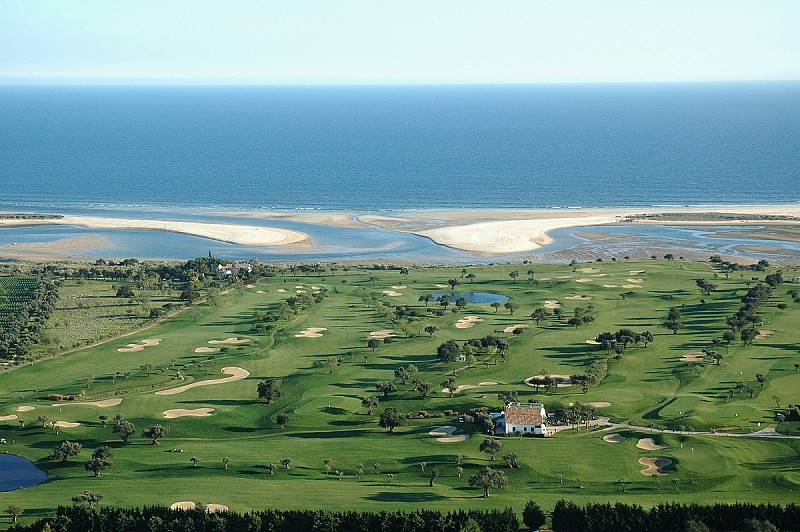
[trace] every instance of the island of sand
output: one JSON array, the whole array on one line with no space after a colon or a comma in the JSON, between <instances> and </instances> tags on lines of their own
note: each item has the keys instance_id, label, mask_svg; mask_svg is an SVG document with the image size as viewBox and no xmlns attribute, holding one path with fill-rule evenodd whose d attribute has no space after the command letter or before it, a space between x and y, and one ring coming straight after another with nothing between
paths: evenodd
<instances>
[{"instance_id":1,"label":"island of sand","mask_svg":"<svg viewBox=\"0 0 800 532\"><path fill-rule=\"evenodd\" d=\"M293 244L308 240L308 235L297 231L240 224L227 224L170 220L130 219L97 217L89 216L67 216L51 219L0 219L0 227L6 226L39 225L71 225L97 229L120 229L157 230L187 234L240 245L259 246L277 246Z\"/></svg>"}]
</instances>

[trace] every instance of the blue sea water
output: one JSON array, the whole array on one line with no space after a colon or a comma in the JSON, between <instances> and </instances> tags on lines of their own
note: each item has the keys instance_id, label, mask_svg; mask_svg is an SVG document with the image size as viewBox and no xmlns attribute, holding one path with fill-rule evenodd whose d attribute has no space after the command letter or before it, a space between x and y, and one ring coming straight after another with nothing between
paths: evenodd
<instances>
[{"instance_id":1,"label":"blue sea water","mask_svg":"<svg viewBox=\"0 0 800 532\"><path fill-rule=\"evenodd\" d=\"M157 205L169 207L224 206L247 209L401 210L418 209L590 207L707 204L789 203L800 201L800 159L800 82L766 83L643 84L503 86L204 87L58 87L0 86L0 201L3 205L96 206Z\"/></svg>"},{"instance_id":2,"label":"blue sea water","mask_svg":"<svg viewBox=\"0 0 800 532\"><path fill-rule=\"evenodd\" d=\"M670 205L795 204L800 201L800 149L800 82L752 83L556 85L522 86L331 86L327 87L99 86L0 86L0 210L129 217L204 219L214 210L303 210L381 212L452 209L571 208ZM0 243L43 242L99 232L110 241L103 249L82 251L86 256L161 258L188 258L212 251L220 256L294 260L365 260L392 258L424 262L471 262L475 256L438 246L425 238L367 227L358 230L280 221L247 219L247 223L284 227L309 233L317 247L313 250L289 248L248 248L185 235L137 231L101 231L61 226L0 229ZM554 232L557 242L540 251L564 249L579 242L574 229ZM684 233L661 229L636 229L654 238L675 239ZM726 244L737 254L736 246L753 242L732 240ZM699 247L715 249L721 242L710 240ZM242 219L216 217L212 220L242 223ZM695 231L694 243L705 238Z\"/></svg>"}]
</instances>

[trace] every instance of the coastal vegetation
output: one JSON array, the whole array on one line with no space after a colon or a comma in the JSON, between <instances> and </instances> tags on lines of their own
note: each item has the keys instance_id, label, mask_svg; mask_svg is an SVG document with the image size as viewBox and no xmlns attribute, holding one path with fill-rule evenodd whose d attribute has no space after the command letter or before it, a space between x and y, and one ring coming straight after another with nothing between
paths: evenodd
<instances>
[{"instance_id":1,"label":"coastal vegetation","mask_svg":"<svg viewBox=\"0 0 800 532\"><path fill-rule=\"evenodd\" d=\"M190 500L202 506L221 504L233 511L318 509L321 501L340 518L352 509L383 512L522 510L531 499L549 515L563 499L585 506L613 500L648 508L670 501L681 504L743 501L784 505L796 501L800 440L780 437L800 434L797 394L800 360L795 268L665 259L561 264L482 265L465 267L320 264L266 265L253 262L230 266L210 256L181 264L128 261L124 264L17 266L0 279L59 284L53 310L28 355L10 354L0 381L0 433L2 450L28 458L50 478L40 485L2 495L23 525L41 519L72 502L101 508L164 505ZM493 413L510 400L543 402L564 428L548 438L490 437ZM513 305L444 301L429 297L463 279L460 289L506 296ZM75 334L81 322L103 321L85 334Z\"/></svg>"}]
</instances>

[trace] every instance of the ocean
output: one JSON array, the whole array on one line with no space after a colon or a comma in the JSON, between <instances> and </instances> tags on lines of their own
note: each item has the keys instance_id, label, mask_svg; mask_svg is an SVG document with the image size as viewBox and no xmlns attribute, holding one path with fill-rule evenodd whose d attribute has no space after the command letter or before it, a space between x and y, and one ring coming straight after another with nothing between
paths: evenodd
<instances>
[{"instance_id":1,"label":"ocean","mask_svg":"<svg viewBox=\"0 0 800 532\"><path fill-rule=\"evenodd\" d=\"M766 83L638 84L507 86L156 87L0 86L0 208L100 206L220 207L249 210L298 209L377 211L399 210L793 203L800 201L800 149L800 82Z\"/></svg>"},{"instance_id":2,"label":"ocean","mask_svg":"<svg viewBox=\"0 0 800 532\"><path fill-rule=\"evenodd\" d=\"M746 83L547 85L523 86L294 86L290 87L164 86L0 86L0 211L203 220L211 211L345 211L384 213L444 209L567 208L775 204L800 203L800 82ZM195 237L160 232L91 230L66 226L0 229L0 258L4 244L47 242L99 233L108 240L102 248L79 250L78 255L155 258L189 258L211 252L234 258L254 257L288 260L356 260L397 259L425 262L471 262L475 256L441 247L422 237L366 227L358 230L272 220L246 220L250 223L295 229L312 235L316 250L246 248ZM751 239L708 239L702 232L688 231L700 250L724 248L734 255L764 243ZM557 242L541 250L540 258L582 243L577 229L556 231ZM639 240L684 242L685 230L636 229ZM767 242L779 252L800 258L798 244ZM213 218L235 223L243 220Z\"/></svg>"}]
</instances>

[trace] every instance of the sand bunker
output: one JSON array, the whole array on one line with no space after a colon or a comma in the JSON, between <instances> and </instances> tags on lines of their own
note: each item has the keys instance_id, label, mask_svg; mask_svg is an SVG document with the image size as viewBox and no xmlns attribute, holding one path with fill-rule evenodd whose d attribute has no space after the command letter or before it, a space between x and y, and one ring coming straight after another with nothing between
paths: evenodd
<instances>
[{"instance_id":1,"label":"sand bunker","mask_svg":"<svg viewBox=\"0 0 800 532\"><path fill-rule=\"evenodd\" d=\"M755 338L761 340L761 339L765 339L775 334L775 331L769 330L759 330L758 333Z\"/></svg>"},{"instance_id":2,"label":"sand bunker","mask_svg":"<svg viewBox=\"0 0 800 532\"><path fill-rule=\"evenodd\" d=\"M308 292L305 290L300 289L295 291L297 292L295 293L300 294L304 294Z\"/></svg>"},{"instance_id":3,"label":"sand bunker","mask_svg":"<svg viewBox=\"0 0 800 532\"><path fill-rule=\"evenodd\" d=\"M650 451L655 450L659 450L663 449L668 448L668 445L662 445L656 444L652 438L642 438L637 442L636 447L638 448Z\"/></svg>"},{"instance_id":4,"label":"sand bunker","mask_svg":"<svg viewBox=\"0 0 800 532\"><path fill-rule=\"evenodd\" d=\"M310 288L313 290L322 290L322 288L321 286L313 285Z\"/></svg>"},{"instance_id":5,"label":"sand bunker","mask_svg":"<svg viewBox=\"0 0 800 532\"><path fill-rule=\"evenodd\" d=\"M211 347L199 347L194 350L195 353L215 353L221 351L221 348Z\"/></svg>"},{"instance_id":6,"label":"sand bunker","mask_svg":"<svg viewBox=\"0 0 800 532\"><path fill-rule=\"evenodd\" d=\"M398 297L403 295L403 293L395 291L396 290L383 290L382 293L387 296L390 297Z\"/></svg>"},{"instance_id":7,"label":"sand bunker","mask_svg":"<svg viewBox=\"0 0 800 532\"><path fill-rule=\"evenodd\" d=\"M601 345L601 342L599 342L593 339L589 339L585 341L586 344L595 345Z\"/></svg>"},{"instance_id":8,"label":"sand bunker","mask_svg":"<svg viewBox=\"0 0 800 532\"><path fill-rule=\"evenodd\" d=\"M142 351L145 347L158 346L163 339L157 338L151 338L139 341L139 343L134 343L128 344L124 347L116 349L119 352L135 352Z\"/></svg>"},{"instance_id":9,"label":"sand bunker","mask_svg":"<svg viewBox=\"0 0 800 532\"><path fill-rule=\"evenodd\" d=\"M474 327L476 322L481 322L485 320L477 316L470 315L459 319L455 324L455 328L465 329Z\"/></svg>"},{"instance_id":10,"label":"sand bunker","mask_svg":"<svg viewBox=\"0 0 800 532\"><path fill-rule=\"evenodd\" d=\"M80 426L80 423L74 422L61 421L57 421L53 426L59 428L72 428Z\"/></svg>"},{"instance_id":11,"label":"sand bunker","mask_svg":"<svg viewBox=\"0 0 800 532\"><path fill-rule=\"evenodd\" d=\"M643 283L644 281L644 279L640 278L628 278L625 280L631 283Z\"/></svg>"},{"instance_id":12,"label":"sand bunker","mask_svg":"<svg viewBox=\"0 0 800 532\"><path fill-rule=\"evenodd\" d=\"M304 285L297 285L296 284L295 289L301 289L305 288Z\"/></svg>"},{"instance_id":13,"label":"sand bunker","mask_svg":"<svg viewBox=\"0 0 800 532\"><path fill-rule=\"evenodd\" d=\"M327 331L327 328L315 327L310 327L299 333L294 335L295 337L302 338L316 338L324 336L320 333L323 331Z\"/></svg>"},{"instance_id":14,"label":"sand bunker","mask_svg":"<svg viewBox=\"0 0 800 532\"><path fill-rule=\"evenodd\" d=\"M204 386L222 384L241 380L249 376L251 372L239 367L225 367L221 369L221 373L230 375L232 376L216 379L206 380L192 383L178 387L155 392L156 395L171 395L178 394L193 388Z\"/></svg>"},{"instance_id":15,"label":"sand bunker","mask_svg":"<svg viewBox=\"0 0 800 532\"><path fill-rule=\"evenodd\" d=\"M12 414L10 415L0 416L0 421L9 421L18 419L18 416L14 414Z\"/></svg>"},{"instance_id":16,"label":"sand bunker","mask_svg":"<svg viewBox=\"0 0 800 532\"><path fill-rule=\"evenodd\" d=\"M612 406L612 403L604 401L598 401L594 402L584 403L588 406L595 408L603 408Z\"/></svg>"},{"instance_id":17,"label":"sand bunker","mask_svg":"<svg viewBox=\"0 0 800 532\"><path fill-rule=\"evenodd\" d=\"M628 272L630 276L638 275L642 274L646 272L646 270L632 270Z\"/></svg>"},{"instance_id":18,"label":"sand bunker","mask_svg":"<svg viewBox=\"0 0 800 532\"><path fill-rule=\"evenodd\" d=\"M172 409L163 411L164 418L171 419L182 417L207 417L213 415L211 414L215 409L213 408L204 408L188 409Z\"/></svg>"},{"instance_id":19,"label":"sand bunker","mask_svg":"<svg viewBox=\"0 0 800 532\"><path fill-rule=\"evenodd\" d=\"M173 503L170 507L171 510L192 510L196 508L197 504L191 501L181 501ZM210 513L220 512L224 512L229 510L229 506L221 504L211 503L205 505L206 511Z\"/></svg>"},{"instance_id":20,"label":"sand bunker","mask_svg":"<svg viewBox=\"0 0 800 532\"><path fill-rule=\"evenodd\" d=\"M699 362L704 360L705 354L701 352L694 352L688 353L683 355L680 360L684 362Z\"/></svg>"},{"instance_id":21,"label":"sand bunker","mask_svg":"<svg viewBox=\"0 0 800 532\"><path fill-rule=\"evenodd\" d=\"M580 295L574 295L572 296L566 296L565 299L572 300L590 300L594 298L592 296Z\"/></svg>"},{"instance_id":22,"label":"sand bunker","mask_svg":"<svg viewBox=\"0 0 800 532\"><path fill-rule=\"evenodd\" d=\"M571 380L568 375L558 374L551 374L549 376L558 380L557 387L571 386L573 384ZM528 378L524 380L524 383L530 386L537 386L530 381L537 379L543 379L545 375L536 375Z\"/></svg>"},{"instance_id":23,"label":"sand bunker","mask_svg":"<svg viewBox=\"0 0 800 532\"><path fill-rule=\"evenodd\" d=\"M557 300L545 300L543 307L549 309L553 309L560 308L561 306L560 302Z\"/></svg>"},{"instance_id":24,"label":"sand bunker","mask_svg":"<svg viewBox=\"0 0 800 532\"><path fill-rule=\"evenodd\" d=\"M277 292L282 293L286 293L287 291L286 289L280 288L282 289L278 289Z\"/></svg>"},{"instance_id":25,"label":"sand bunker","mask_svg":"<svg viewBox=\"0 0 800 532\"><path fill-rule=\"evenodd\" d=\"M590 276L590 277L595 278L599 278L607 276L609 274L601 273L599 274L595 274Z\"/></svg>"},{"instance_id":26,"label":"sand bunker","mask_svg":"<svg viewBox=\"0 0 800 532\"><path fill-rule=\"evenodd\" d=\"M20 406L16 408L17 412L26 412L30 411L35 410L36 407L32 406Z\"/></svg>"},{"instance_id":27,"label":"sand bunker","mask_svg":"<svg viewBox=\"0 0 800 532\"><path fill-rule=\"evenodd\" d=\"M249 284L245 286L247 287L245 288L251 289L256 287L257 286L253 284Z\"/></svg>"},{"instance_id":28,"label":"sand bunker","mask_svg":"<svg viewBox=\"0 0 800 532\"><path fill-rule=\"evenodd\" d=\"M624 287L623 288L631 289L640 288L644 287L642 285L630 284L626 284L622 286Z\"/></svg>"},{"instance_id":29,"label":"sand bunker","mask_svg":"<svg viewBox=\"0 0 800 532\"><path fill-rule=\"evenodd\" d=\"M396 285L391 287L392 289L399 290L405 289L408 287L405 285Z\"/></svg>"},{"instance_id":30,"label":"sand bunker","mask_svg":"<svg viewBox=\"0 0 800 532\"><path fill-rule=\"evenodd\" d=\"M600 268L586 267L584 268L580 268L576 271L583 273L592 274L600 273L602 271Z\"/></svg>"},{"instance_id":31,"label":"sand bunker","mask_svg":"<svg viewBox=\"0 0 800 532\"><path fill-rule=\"evenodd\" d=\"M67 405L76 405L93 406L105 408L119 405L122 401L122 398L112 398L103 400L87 402L67 402L55 403L51 405L54 407L59 407Z\"/></svg>"},{"instance_id":32,"label":"sand bunker","mask_svg":"<svg viewBox=\"0 0 800 532\"><path fill-rule=\"evenodd\" d=\"M617 433L612 433L614 434L609 434L603 437L603 441L610 443L620 443L626 440L627 438Z\"/></svg>"},{"instance_id":33,"label":"sand bunker","mask_svg":"<svg viewBox=\"0 0 800 532\"><path fill-rule=\"evenodd\" d=\"M252 340L245 338L231 337L224 340L211 340L206 343L214 345L226 344L233 345L237 345L249 343Z\"/></svg>"},{"instance_id":34,"label":"sand bunker","mask_svg":"<svg viewBox=\"0 0 800 532\"><path fill-rule=\"evenodd\" d=\"M437 288L448 288L451 286L448 284L435 284L434 286Z\"/></svg>"},{"instance_id":35,"label":"sand bunker","mask_svg":"<svg viewBox=\"0 0 800 532\"><path fill-rule=\"evenodd\" d=\"M389 337L395 337L393 330L378 330L370 332L367 338L370 339L383 339Z\"/></svg>"},{"instance_id":36,"label":"sand bunker","mask_svg":"<svg viewBox=\"0 0 800 532\"><path fill-rule=\"evenodd\" d=\"M433 429L429 433L429 435L437 437L437 441L446 443L450 443L464 441L470 437L470 435L464 434L455 436L451 435L458 429L452 426L444 426Z\"/></svg>"},{"instance_id":37,"label":"sand bunker","mask_svg":"<svg viewBox=\"0 0 800 532\"><path fill-rule=\"evenodd\" d=\"M257 290L256 293L259 294L266 294L267 292L268 291L261 290Z\"/></svg>"},{"instance_id":38,"label":"sand bunker","mask_svg":"<svg viewBox=\"0 0 800 532\"><path fill-rule=\"evenodd\" d=\"M617 288L618 286L619 285L611 284L604 284L603 287L608 288Z\"/></svg>"},{"instance_id":39,"label":"sand bunker","mask_svg":"<svg viewBox=\"0 0 800 532\"><path fill-rule=\"evenodd\" d=\"M542 277L538 279L542 281L547 281L552 280L552 277Z\"/></svg>"},{"instance_id":40,"label":"sand bunker","mask_svg":"<svg viewBox=\"0 0 800 532\"><path fill-rule=\"evenodd\" d=\"M517 329L525 329L529 328L529 325L525 324L517 324L510 326L503 329L505 333L512 333Z\"/></svg>"},{"instance_id":41,"label":"sand bunker","mask_svg":"<svg viewBox=\"0 0 800 532\"><path fill-rule=\"evenodd\" d=\"M482 387L499 385L497 382L489 381L485 382L481 382L476 385L461 385L456 388L452 393L456 394L466 390ZM446 389L442 389L442 393L450 393L450 390Z\"/></svg>"},{"instance_id":42,"label":"sand bunker","mask_svg":"<svg viewBox=\"0 0 800 532\"><path fill-rule=\"evenodd\" d=\"M591 279L586 278L582 278L580 279L576 279L575 282L584 283L590 282L593 280Z\"/></svg>"},{"instance_id":43,"label":"sand bunker","mask_svg":"<svg viewBox=\"0 0 800 532\"><path fill-rule=\"evenodd\" d=\"M639 463L647 468L641 471L640 472L644 475L648 476L661 475L668 475L669 473L663 469L673 464L672 460L665 458L646 458L644 457L639 459Z\"/></svg>"}]
</instances>

